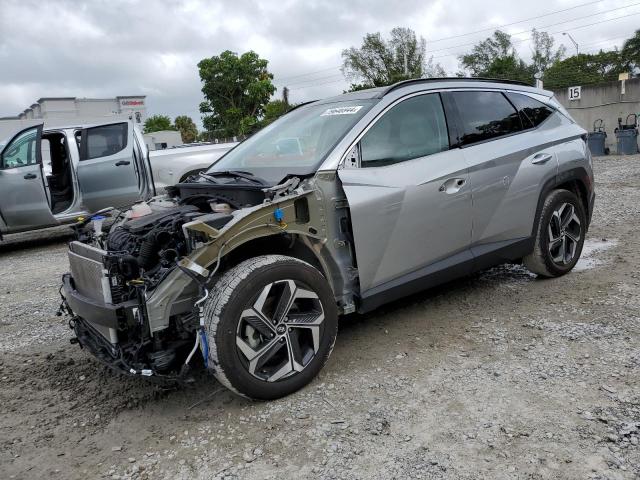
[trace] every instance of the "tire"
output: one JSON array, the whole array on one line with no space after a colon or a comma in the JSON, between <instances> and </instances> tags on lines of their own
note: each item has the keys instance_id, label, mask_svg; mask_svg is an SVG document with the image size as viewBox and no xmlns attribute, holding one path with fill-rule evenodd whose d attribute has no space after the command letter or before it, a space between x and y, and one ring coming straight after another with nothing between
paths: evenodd
<instances>
[{"instance_id":1,"label":"tire","mask_svg":"<svg viewBox=\"0 0 640 480\"><path fill-rule=\"evenodd\" d=\"M205 326L209 344L208 365L219 382L239 395L253 399L268 400L280 398L299 390L313 379L328 360L336 339L338 323L338 311L332 290L323 275L311 265L295 258L277 255L267 255L249 259L230 269L219 278L204 306Z\"/></svg>"},{"instance_id":2,"label":"tire","mask_svg":"<svg viewBox=\"0 0 640 480\"><path fill-rule=\"evenodd\" d=\"M563 275L572 270L579 258L583 247L587 224L586 215L583 204L575 194L567 190L560 189L550 192L546 198L539 214L537 231L535 235L535 244L533 252L523 258L523 264L531 271L543 277L553 278Z\"/></svg>"}]
</instances>

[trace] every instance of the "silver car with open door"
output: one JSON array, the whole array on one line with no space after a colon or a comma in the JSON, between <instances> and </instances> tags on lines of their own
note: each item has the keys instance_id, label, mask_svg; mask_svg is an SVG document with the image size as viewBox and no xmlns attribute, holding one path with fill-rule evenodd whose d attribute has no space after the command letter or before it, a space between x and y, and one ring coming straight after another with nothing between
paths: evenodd
<instances>
[{"instance_id":1,"label":"silver car with open door","mask_svg":"<svg viewBox=\"0 0 640 480\"><path fill-rule=\"evenodd\" d=\"M32 126L20 131L7 141L0 154L0 234L24 231L53 226L74 221L79 216L89 214L108 207L120 207L151 198L154 193L152 174L148 159L148 153L141 134L130 122L117 122L102 125L50 127L43 131L43 125Z\"/></svg>"}]
</instances>

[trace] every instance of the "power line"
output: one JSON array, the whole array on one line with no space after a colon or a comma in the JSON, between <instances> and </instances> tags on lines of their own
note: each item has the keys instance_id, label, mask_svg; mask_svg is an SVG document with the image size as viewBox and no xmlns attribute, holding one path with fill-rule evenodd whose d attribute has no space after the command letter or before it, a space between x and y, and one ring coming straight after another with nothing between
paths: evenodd
<instances>
[{"instance_id":1,"label":"power line","mask_svg":"<svg viewBox=\"0 0 640 480\"><path fill-rule=\"evenodd\" d=\"M601 21L579 26L572 27L564 30L571 31L596 25L629 17L634 16L640 14L640 11L635 13L621 16L610 19L606 19ZM459 53L452 53L431 57L434 59L443 58L453 56L459 56L462 52ZM526 38L512 40L512 43L521 43L526 41L531 40L531 36ZM563 32L561 30L553 32L547 32L551 34L551 35ZM454 48L464 46L468 46L468 44L460 45L448 48ZM546 28L545 26L540 28Z\"/></svg>"},{"instance_id":2,"label":"power line","mask_svg":"<svg viewBox=\"0 0 640 480\"><path fill-rule=\"evenodd\" d=\"M290 85L295 85L303 83L325 80L334 77L338 75L342 76L344 74L340 73L336 73L336 74L329 75L327 76L300 80L293 82L287 82L280 85L285 86L289 87ZM273 82L276 83L278 82Z\"/></svg>"},{"instance_id":3,"label":"power line","mask_svg":"<svg viewBox=\"0 0 640 480\"><path fill-rule=\"evenodd\" d=\"M589 2L564 9L558 10L541 15L501 25L456 35L447 37L442 37L438 39L429 40L429 43L433 43L456 38L459 38L487 31L494 30L530 21L565 12L579 8L603 2L605 0L597 0ZM280 83L285 80L316 74L342 67L340 65L332 67L328 67L328 68L302 74L279 78L276 82Z\"/></svg>"},{"instance_id":4,"label":"power line","mask_svg":"<svg viewBox=\"0 0 640 480\"><path fill-rule=\"evenodd\" d=\"M319 86L331 84L341 82L346 82L346 79L343 78L335 80L312 85L297 87L289 89L292 91L309 88L314 88Z\"/></svg>"},{"instance_id":5,"label":"power line","mask_svg":"<svg viewBox=\"0 0 640 480\"><path fill-rule=\"evenodd\" d=\"M277 80L280 81L294 78L298 78L300 77L314 74L319 73L330 70L331 70L342 67L339 64L338 66L330 67L323 69L306 73L285 77L281 77Z\"/></svg>"},{"instance_id":6,"label":"power line","mask_svg":"<svg viewBox=\"0 0 640 480\"><path fill-rule=\"evenodd\" d=\"M606 12L601 12L580 17L565 21L538 27L540 29L547 28L573 22L592 17L640 5L640 2L609 10ZM572 31L626 18L640 14L640 12L633 13L603 20L589 24L581 25L565 29L564 30ZM430 53L442 51L447 51L451 49L473 45L477 45L477 41L433 50L426 50L425 53ZM316 71L285 78L297 78L341 67L336 66ZM461 55L462 53L451 53L443 55L431 57L435 59ZM317 81L323 78L330 78L339 74L335 74L328 77L313 79L303 80L294 84ZM512 43L521 43L530 40L531 36L523 39L518 39L512 40ZM518 35L531 32L527 30L511 34L510 36ZM549 33L553 35L561 32L561 31L557 31ZM304 87L299 87L294 89L306 88ZM323 85L327 83L322 83L318 85ZM522 22L513 22L517 24ZM336 82L327 82L331 84ZM278 83L283 80L281 78Z\"/></svg>"},{"instance_id":7,"label":"power line","mask_svg":"<svg viewBox=\"0 0 640 480\"><path fill-rule=\"evenodd\" d=\"M597 0L594 1L578 5L564 9L533 17L497 26L487 28L457 35L446 37L442 37L437 39L429 40L429 43L433 43L451 39L464 37L467 36L492 30L496 30L521 23L542 18L560 13L566 12L574 9L583 7L595 4L600 3L605 0Z\"/></svg>"},{"instance_id":8,"label":"power line","mask_svg":"<svg viewBox=\"0 0 640 480\"><path fill-rule=\"evenodd\" d=\"M568 23L592 17L627 8L640 5L640 2L610 10L606 12L601 12L584 16L561 22L538 27L536 28L542 29ZM426 50L425 53L430 53L442 51L446 51L453 48L464 47L478 44L476 42L467 43L431 50ZM638 14L636 13L605 20L591 24L577 27L568 28L569 31L610 21ZM514 33L508 35L512 36L530 33L531 30L526 30ZM529 37L521 40L517 39L511 42L513 43L521 42L531 39ZM557 34L561 32L553 32Z\"/></svg>"}]
</instances>

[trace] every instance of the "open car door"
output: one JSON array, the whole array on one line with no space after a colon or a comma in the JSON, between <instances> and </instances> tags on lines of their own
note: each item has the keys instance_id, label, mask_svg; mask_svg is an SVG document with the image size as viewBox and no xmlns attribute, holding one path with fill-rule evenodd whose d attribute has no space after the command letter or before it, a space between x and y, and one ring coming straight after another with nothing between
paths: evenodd
<instances>
[{"instance_id":1,"label":"open car door","mask_svg":"<svg viewBox=\"0 0 640 480\"><path fill-rule=\"evenodd\" d=\"M134 153L135 145L133 127L127 122L113 123L83 129L75 134L79 149L80 159L78 167L78 178L84 206L90 213L108 207L119 207L131 204L144 198L146 190L146 180L140 171L139 164Z\"/></svg>"},{"instance_id":2,"label":"open car door","mask_svg":"<svg viewBox=\"0 0 640 480\"><path fill-rule=\"evenodd\" d=\"M43 124L29 127L17 133L7 144L0 155L0 225L1 233L24 231L42 227L56 225L57 222L51 212L42 172L41 141Z\"/></svg>"}]
</instances>

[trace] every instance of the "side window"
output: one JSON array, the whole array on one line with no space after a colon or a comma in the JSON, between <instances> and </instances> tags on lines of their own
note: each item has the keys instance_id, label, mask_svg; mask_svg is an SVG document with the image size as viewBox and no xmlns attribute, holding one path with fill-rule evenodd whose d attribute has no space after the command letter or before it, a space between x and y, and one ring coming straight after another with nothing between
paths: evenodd
<instances>
[{"instance_id":1,"label":"side window","mask_svg":"<svg viewBox=\"0 0 640 480\"><path fill-rule=\"evenodd\" d=\"M452 92L461 119L462 129L460 141L461 145L466 145L499 137L521 131L523 127L518 113L501 92L464 91L466 92Z\"/></svg>"},{"instance_id":2,"label":"side window","mask_svg":"<svg viewBox=\"0 0 640 480\"><path fill-rule=\"evenodd\" d=\"M439 94L426 94L410 98L396 105L387 112L369 129L360 142L361 150L361 167L367 167L384 166L421 157L443 151L449 148L448 134L444 111Z\"/></svg>"},{"instance_id":3,"label":"side window","mask_svg":"<svg viewBox=\"0 0 640 480\"><path fill-rule=\"evenodd\" d=\"M37 128L33 128L25 131L11 141L4 150L2 154L2 163L1 167L4 169L13 168L36 164L38 161L37 150Z\"/></svg>"},{"instance_id":4,"label":"side window","mask_svg":"<svg viewBox=\"0 0 640 480\"><path fill-rule=\"evenodd\" d=\"M508 93L507 95L510 100L520 112L525 128L535 128L547 119L554 112L552 108L524 94Z\"/></svg>"},{"instance_id":5,"label":"side window","mask_svg":"<svg viewBox=\"0 0 640 480\"><path fill-rule=\"evenodd\" d=\"M94 127L83 130L80 140L80 160L86 160L113 155L125 149L127 145L127 123L116 124Z\"/></svg>"}]
</instances>

